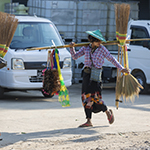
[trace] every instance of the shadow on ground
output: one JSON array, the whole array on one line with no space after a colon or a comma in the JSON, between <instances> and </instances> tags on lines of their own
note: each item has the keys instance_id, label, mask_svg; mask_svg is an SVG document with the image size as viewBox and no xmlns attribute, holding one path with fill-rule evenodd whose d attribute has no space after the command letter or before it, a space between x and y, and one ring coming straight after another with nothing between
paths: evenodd
<instances>
[{"instance_id":1,"label":"shadow on ground","mask_svg":"<svg viewBox=\"0 0 150 150\"><path fill-rule=\"evenodd\" d=\"M73 142L94 141L97 139L98 141L98 136L95 136L96 132L93 127L89 127L87 128L75 128L61 129L49 131L37 132L27 133L21 132L23 133L12 133L2 132L2 135L3 139L4 140L0 141L0 148L15 144L17 142L24 141L22 142L27 142L33 139L35 140L37 139L48 138L52 138L51 141L55 141L55 137L56 139L60 138L61 140L61 135L63 139L64 137L64 135L69 135L71 136L66 139L65 140ZM106 128L110 126L108 126L99 126L96 128ZM75 140L73 140L72 136L76 136L79 138ZM81 134L86 136L87 134L87 137L85 138L81 137L80 138ZM6 139L8 140L5 140Z\"/></svg>"}]
</instances>

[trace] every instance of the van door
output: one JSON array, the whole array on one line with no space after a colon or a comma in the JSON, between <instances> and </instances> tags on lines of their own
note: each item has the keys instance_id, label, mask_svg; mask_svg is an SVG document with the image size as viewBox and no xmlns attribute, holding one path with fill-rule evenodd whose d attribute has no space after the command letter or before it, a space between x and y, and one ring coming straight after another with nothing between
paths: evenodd
<instances>
[{"instance_id":1,"label":"van door","mask_svg":"<svg viewBox=\"0 0 150 150\"><path fill-rule=\"evenodd\" d=\"M148 41L144 41L140 40L142 41L134 41L130 42L128 50L129 58L129 66L132 72L132 73L144 87L145 88L143 92L147 90L147 84L145 83L150 83L150 49L150 42ZM147 28L146 28L142 26L134 26L132 25L130 29L131 29L131 39L137 39L146 38L150 38L149 32L148 32Z\"/></svg>"}]
</instances>

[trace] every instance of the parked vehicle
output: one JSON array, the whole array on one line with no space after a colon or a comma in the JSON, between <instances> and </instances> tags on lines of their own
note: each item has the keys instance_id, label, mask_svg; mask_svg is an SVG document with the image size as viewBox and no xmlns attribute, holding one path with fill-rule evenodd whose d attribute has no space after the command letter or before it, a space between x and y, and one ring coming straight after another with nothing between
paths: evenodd
<instances>
[{"instance_id":1,"label":"parked vehicle","mask_svg":"<svg viewBox=\"0 0 150 150\"><path fill-rule=\"evenodd\" d=\"M6 92L12 90L41 90L42 88L42 81L43 77L42 72L47 66L47 57L48 51L47 49L43 50L38 50L28 51L25 49L32 47L39 47L52 46L55 42L55 45L64 45L64 44L60 35L57 29L53 23L49 20L44 18L40 18L35 16L16 16L16 17L19 21L19 23L11 43L8 51L4 58L7 62L7 66L2 69L0 69L0 97L2 97L5 91ZM71 57L71 56L67 49L63 48L64 49L60 49L59 53L60 59L60 65L63 78L66 86L70 86L72 83ZM48 96L46 95L43 93L44 96ZM50 95L50 97L52 96L54 95Z\"/></svg>"}]
</instances>

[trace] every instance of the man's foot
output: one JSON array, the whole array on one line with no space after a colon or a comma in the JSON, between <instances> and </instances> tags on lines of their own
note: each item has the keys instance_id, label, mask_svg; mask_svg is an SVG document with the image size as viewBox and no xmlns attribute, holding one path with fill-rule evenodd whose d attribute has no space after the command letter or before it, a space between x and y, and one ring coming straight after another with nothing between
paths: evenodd
<instances>
[{"instance_id":1,"label":"man's foot","mask_svg":"<svg viewBox=\"0 0 150 150\"><path fill-rule=\"evenodd\" d=\"M90 123L85 123L79 126L80 127L90 127L94 126Z\"/></svg>"}]
</instances>

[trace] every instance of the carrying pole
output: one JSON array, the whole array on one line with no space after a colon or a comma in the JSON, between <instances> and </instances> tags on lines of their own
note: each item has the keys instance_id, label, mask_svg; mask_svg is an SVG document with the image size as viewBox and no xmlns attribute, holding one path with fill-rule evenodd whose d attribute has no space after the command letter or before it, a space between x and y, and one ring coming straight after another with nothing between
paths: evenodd
<instances>
[{"instance_id":1,"label":"carrying pole","mask_svg":"<svg viewBox=\"0 0 150 150\"><path fill-rule=\"evenodd\" d=\"M67 48L72 46L69 45L62 45L58 46L54 46L40 47L35 47L26 49L27 51L36 50L52 49L59 48L57 49L62 48ZM116 40L114 41L108 41L105 43L106 42L102 42L103 45L117 45L120 43ZM126 44L129 44L130 41L150 41L150 38L147 38L143 39L132 39L126 40ZM74 45L74 47L78 47L87 46L91 43L89 42L85 42L87 43L79 43Z\"/></svg>"}]
</instances>

